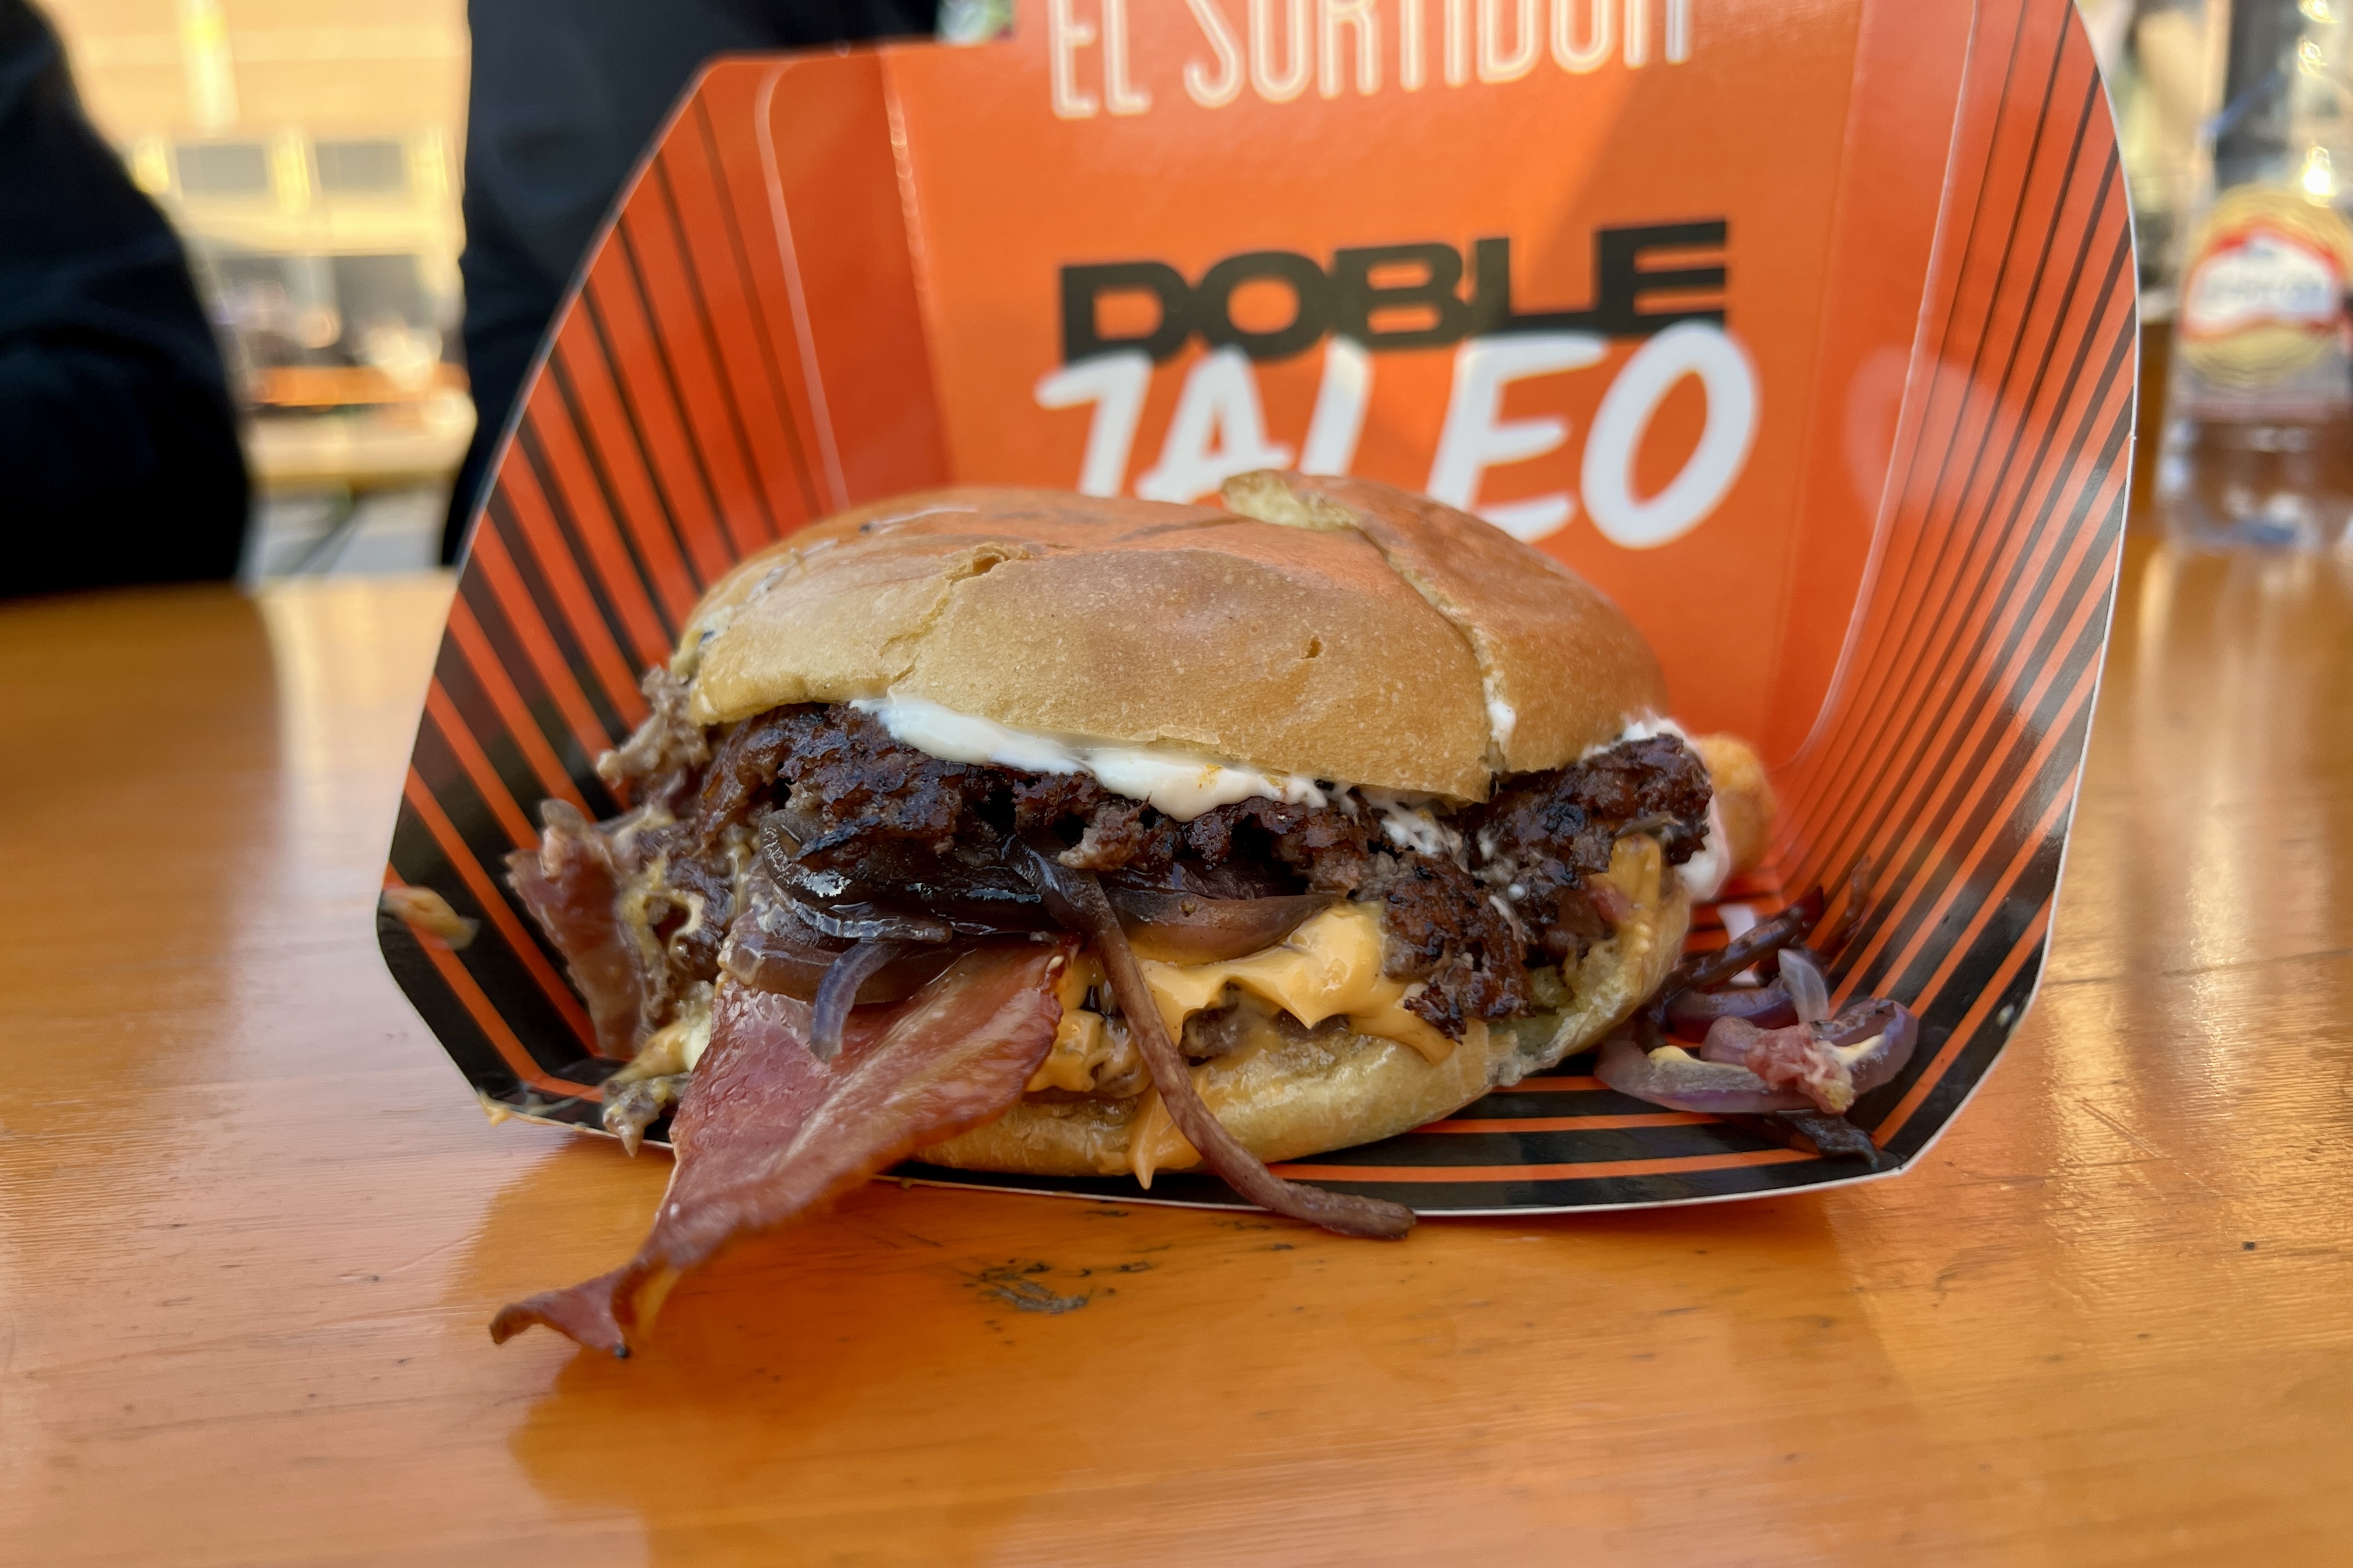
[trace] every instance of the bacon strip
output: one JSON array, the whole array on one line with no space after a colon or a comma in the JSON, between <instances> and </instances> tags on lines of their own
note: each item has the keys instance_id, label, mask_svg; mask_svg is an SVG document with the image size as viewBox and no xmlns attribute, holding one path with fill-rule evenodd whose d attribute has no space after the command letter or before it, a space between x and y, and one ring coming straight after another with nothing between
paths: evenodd
<instances>
[{"instance_id":1,"label":"bacon strip","mask_svg":"<svg viewBox=\"0 0 2353 1568\"><path fill-rule=\"evenodd\" d=\"M509 878L515 890L555 945L588 1007L599 1056L625 1059L635 1054L648 979L642 955L624 928L617 910L622 877L607 838L573 805L553 799L543 805L543 833L536 849L518 849L508 857Z\"/></svg>"},{"instance_id":2,"label":"bacon strip","mask_svg":"<svg viewBox=\"0 0 2353 1568\"><path fill-rule=\"evenodd\" d=\"M1054 985L1079 946L1070 939L990 946L970 952L904 1003L854 1010L837 1058L822 1064L808 1050L809 1004L723 980L715 1002L712 1037L672 1125L676 1163L651 1232L634 1260L612 1274L506 1306L490 1326L496 1342L537 1323L618 1357L649 1331L662 1298L680 1275L734 1238L811 1215L897 1160L996 1119L1016 1101L1049 1051L1062 1013Z\"/></svg>"}]
</instances>

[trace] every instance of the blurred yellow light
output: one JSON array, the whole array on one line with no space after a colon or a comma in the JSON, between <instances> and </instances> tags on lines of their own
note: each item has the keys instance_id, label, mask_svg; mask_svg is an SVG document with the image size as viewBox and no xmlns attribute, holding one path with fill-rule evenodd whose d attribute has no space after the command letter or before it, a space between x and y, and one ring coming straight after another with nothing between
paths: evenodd
<instances>
[{"instance_id":1,"label":"blurred yellow light","mask_svg":"<svg viewBox=\"0 0 2353 1568\"><path fill-rule=\"evenodd\" d=\"M2330 153L2325 149L2315 147L2308 152L2298 182L2306 195L2317 199L2334 198L2337 188Z\"/></svg>"},{"instance_id":2,"label":"blurred yellow light","mask_svg":"<svg viewBox=\"0 0 2353 1568\"><path fill-rule=\"evenodd\" d=\"M133 144L130 161L130 169L133 182L140 189L152 196L163 196L168 193L171 183L169 161L164 142L157 137L144 137Z\"/></svg>"}]
</instances>

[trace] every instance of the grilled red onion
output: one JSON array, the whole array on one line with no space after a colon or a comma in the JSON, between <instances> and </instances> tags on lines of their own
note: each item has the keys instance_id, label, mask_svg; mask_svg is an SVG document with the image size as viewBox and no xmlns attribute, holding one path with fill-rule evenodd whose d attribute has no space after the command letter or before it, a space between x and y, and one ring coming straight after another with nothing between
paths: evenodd
<instances>
[{"instance_id":1,"label":"grilled red onion","mask_svg":"<svg viewBox=\"0 0 2353 1568\"><path fill-rule=\"evenodd\" d=\"M844 901L828 909L791 899L790 910L800 921L824 935L855 942L883 939L919 943L942 943L953 940L956 933L948 922L870 902Z\"/></svg>"},{"instance_id":2,"label":"grilled red onion","mask_svg":"<svg viewBox=\"0 0 2353 1568\"><path fill-rule=\"evenodd\" d=\"M892 934L880 927L897 921L902 933L913 928L904 922L931 922L964 936L1021 934L1052 928L1035 891L1011 868L994 859L936 856L920 847L896 858L878 853L860 861L856 878L818 863L824 838L804 841L797 835L810 825L776 810L761 821L760 855L763 867L797 905L839 925L845 933L871 927L864 934Z\"/></svg>"},{"instance_id":3,"label":"grilled red onion","mask_svg":"<svg viewBox=\"0 0 2353 1568\"><path fill-rule=\"evenodd\" d=\"M1823 1026L1825 1038L1831 1045L1848 1049L1867 1044L1869 1047L1844 1059L1857 1097L1891 1081L1911 1059L1918 1039L1918 1019L1910 1010L1894 1001L1873 998L1853 1002Z\"/></svg>"},{"instance_id":4,"label":"grilled red onion","mask_svg":"<svg viewBox=\"0 0 2353 1568\"><path fill-rule=\"evenodd\" d=\"M1324 1191L1279 1179L1226 1130L1199 1098L1185 1061L1170 1037L1114 909L1094 874L1064 867L1053 857L1025 847L1016 862L1058 921L1090 940L1171 1120L1199 1153L1209 1169L1244 1197L1272 1212L1321 1226L1338 1234L1396 1240L1411 1229L1416 1219L1409 1208L1380 1200Z\"/></svg>"},{"instance_id":5,"label":"grilled red onion","mask_svg":"<svg viewBox=\"0 0 2353 1568\"><path fill-rule=\"evenodd\" d=\"M1696 1044L1705 1039L1715 1020L1727 1016L1742 1018L1760 1028L1785 1027L1799 1021L1787 991L1778 981L1761 987L1741 987L1715 992L1687 991L1674 996L1665 1008L1668 1028L1678 1037Z\"/></svg>"},{"instance_id":6,"label":"grilled red onion","mask_svg":"<svg viewBox=\"0 0 2353 1568\"><path fill-rule=\"evenodd\" d=\"M1916 1042L1916 1018L1900 1005L1881 999L1867 999L1852 1004L1833 1018L1811 1021L1783 1028L1761 1029L1739 1017L1721 1017L1712 1027L1697 1056L1709 1066L1739 1067L1776 1091L1796 1091L1823 1111L1842 1115L1860 1096L1892 1079L1909 1059Z\"/></svg>"},{"instance_id":7,"label":"grilled red onion","mask_svg":"<svg viewBox=\"0 0 2353 1568\"><path fill-rule=\"evenodd\" d=\"M747 883L744 910L735 919L719 955L721 968L748 987L811 1001L828 973L853 943L823 935L798 919L772 881L756 874ZM872 974L862 984L856 998L860 1004L896 1002L913 994L942 971L969 944L913 947Z\"/></svg>"},{"instance_id":8,"label":"grilled red onion","mask_svg":"<svg viewBox=\"0 0 2353 1568\"><path fill-rule=\"evenodd\" d=\"M1715 952L1685 959L1672 969L1651 1005L1655 1013L1682 994L1721 984L1764 957L1800 941L1820 919L1824 904L1820 889L1815 888L1769 919L1763 921Z\"/></svg>"},{"instance_id":9,"label":"grilled red onion","mask_svg":"<svg viewBox=\"0 0 2353 1568\"><path fill-rule=\"evenodd\" d=\"M1329 896L1309 895L1246 899L1216 899L1182 891L1105 884L1103 890L1138 956L1192 964L1237 957L1279 943L1303 922L1334 903Z\"/></svg>"},{"instance_id":10,"label":"grilled red onion","mask_svg":"<svg viewBox=\"0 0 2353 1568\"><path fill-rule=\"evenodd\" d=\"M1829 984L1815 961L1802 949L1784 948L1778 955L1779 978L1799 1020L1809 1023L1826 1020L1831 1016Z\"/></svg>"},{"instance_id":11,"label":"grilled red onion","mask_svg":"<svg viewBox=\"0 0 2353 1568\"><path fill-rule=\"evenodd\" d=\"M1711 1114L1751 1114L1812 1109L1812 1102L1801 1094L1775 1090L1744 1067L1696 1058L1672 1046L1646 1053L1634 1040L1622 1036L1611 1038L1602 1046L1594 1072L1602 1083L1620 1093L1671 1109Z\"/></svg>"},{"instance_id":12,"label":"grilled red onion","mask_svg":"<svg viewBox=\"0 0 2353 1568\"><path fill-rule=\"evenodd\" d=\"M865 983L904 952L906 944L890 938L862 941L835 961L823 978L812 1005L807 1048L818 1060L829 1062L839 1054L847 1020Z\"/></svg>"}]
</instances>

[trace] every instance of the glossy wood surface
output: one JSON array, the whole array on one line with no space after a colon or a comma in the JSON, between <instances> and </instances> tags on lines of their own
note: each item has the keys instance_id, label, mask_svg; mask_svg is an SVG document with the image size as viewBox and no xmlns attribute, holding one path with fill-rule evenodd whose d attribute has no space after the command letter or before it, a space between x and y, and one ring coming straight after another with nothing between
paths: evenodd
<instances>
[{"instance_id":1,"label":"glossy wood surface","mask_svg":"<svg viewBox=\"0 0 2353 1568\"><path fill-rule=\"evenodd\" d=\"M664 1179L664 1158L515 1121L492 1128L382 971L372 942L374 892L445 584L153 592L0 608L0 1562L26 1564L1741 1563L2329 1563L2353 1548L2353 568L2318 561L2185 560L2135 542L2042 997L1988 1088L1907 1176L1824 1194L1674 1211L1426 1225L1404 1246L1353 1243L1255 1218L873 1185L831 1219L731 1257L675 1292L651 1349L627 1363L586 1356L543 1332L493 1349L483 1326L501 1301L609 1268L634 1245Z\"/></svg>"}]
</instances>

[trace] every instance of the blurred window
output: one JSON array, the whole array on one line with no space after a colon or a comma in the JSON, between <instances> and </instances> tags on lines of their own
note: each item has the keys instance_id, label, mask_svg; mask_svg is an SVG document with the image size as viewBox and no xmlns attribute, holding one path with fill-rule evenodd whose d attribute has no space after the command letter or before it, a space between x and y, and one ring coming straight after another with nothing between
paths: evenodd
<instances>
[{"instance_id":1,"label":"blurred window","mask_svg":"<svg viewBox=\"0 0 2353 1568\"><path fill-rule=\"evenodd\" d=\"M413 254L354 254L330 258L334 299L345 321L355 329L377 322L390 322L413 327L433 326L436 316L424 284L418 258Z\"/></svg>"},{"instance_id":2,"label":"blurred window","mask_svg":"<svg viewBox=\"0 0 2353 1568\"><path fill-rule=\"evenodd\" d=\"M321 140L314 145L320 190L328 195L397 195L406 193L408 179L406 147L395 138L359 140Z\"/></svg>"},{"instance_id":3,"label":"blurred window","mask_svg":"<svg viewBox=\"0 0 2353 1568\"><path fill-rule=\"evenodd\" d=\"M185 195L202 197L267 196L271 187L267 147L259 142L183 142L174 149L179 184Z\"/></svg>"}]
</instances>

